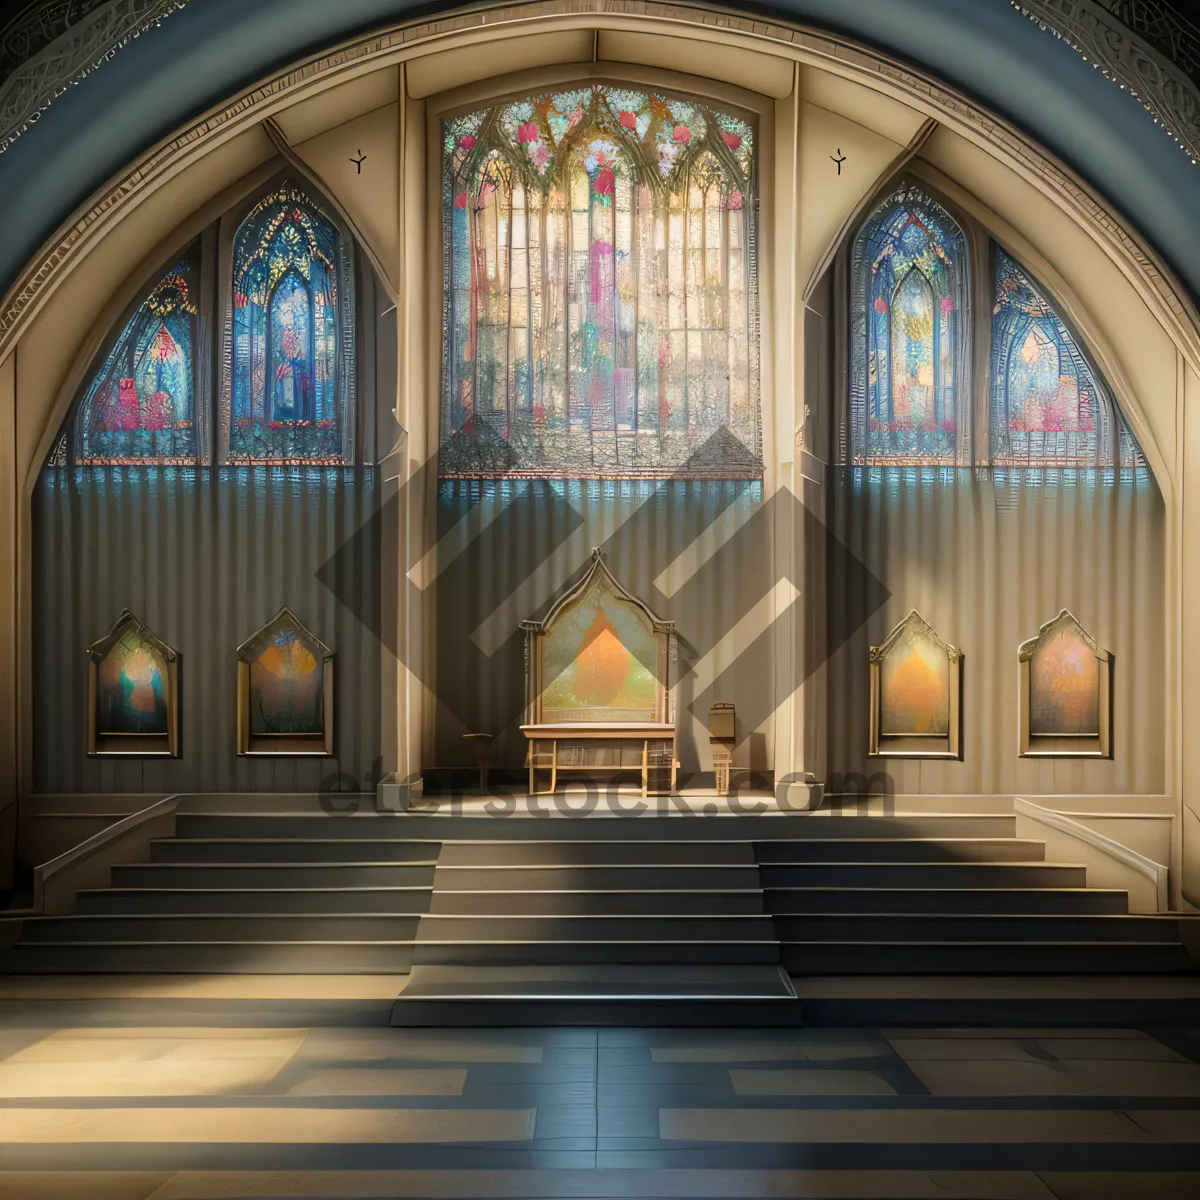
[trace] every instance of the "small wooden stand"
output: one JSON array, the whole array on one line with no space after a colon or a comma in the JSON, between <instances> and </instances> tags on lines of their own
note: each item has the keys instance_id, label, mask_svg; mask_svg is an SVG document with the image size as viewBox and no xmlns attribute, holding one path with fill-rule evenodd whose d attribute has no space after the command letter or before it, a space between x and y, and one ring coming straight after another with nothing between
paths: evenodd
<instances>
[{"instance_id":1,"label":"small wooden stand","mask_svg":"<svg viewBox=\"0 0 1200 1200\"><path fill-rule=\"evenodd\" d=\"M736 721L734 704L729 703L715 703L709 709L709 732L715 779L715 791L718 795L727 796L730 790L733 750L736 739Z\"/></svg>"},{"instance_id":2,"label":"small wooden stand","mask_svg":"<svg viewBox=\"0 0 1200 1200\"><path fill-rule=\"evenodd\" d=\"M494 735L486 733L465 733L462 738L472 743L475 753L479 774L479 787L481 793L486 793L488 789L488 778L492 747L494 740Z\"/></svg>"}]
</instances>

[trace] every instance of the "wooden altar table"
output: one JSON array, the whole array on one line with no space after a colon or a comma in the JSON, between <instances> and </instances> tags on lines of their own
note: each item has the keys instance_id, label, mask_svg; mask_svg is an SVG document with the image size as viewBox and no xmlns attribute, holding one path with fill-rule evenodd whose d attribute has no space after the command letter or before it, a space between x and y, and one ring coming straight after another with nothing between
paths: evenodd
<instances>
[{"instance_id":1,"label":"wooden altar table","mask_svg":"<svg viewBox=\"0 0 1200 1200\"><path fill-rule=\"evenodd\" d=\"M673 723L572 721L549 724L522 724L521 729L528 741L529 793L533 795L552 794L557 789L559 773L636 771L640 774L642 797L668 795L675 790L677 763L675 756L675 727ZM537 789L537 774L549 771L549 788L544 790Z\"/></svg>"}]
</instances>

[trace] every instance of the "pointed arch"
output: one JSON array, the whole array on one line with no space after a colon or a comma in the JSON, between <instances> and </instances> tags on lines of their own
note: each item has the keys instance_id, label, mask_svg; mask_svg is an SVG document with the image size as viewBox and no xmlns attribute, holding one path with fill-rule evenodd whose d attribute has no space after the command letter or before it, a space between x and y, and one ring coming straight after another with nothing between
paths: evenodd
<instances>
[{"instance_id":1,"label":"pointed arch","mask_svg":"<svg viewBox=\"0 0 1200 1200\"><path fill-rule=\"evenodd\" d=\"M228 435L226 460L233 464L292 463L344 464L354 462L355 386L352 255L348 236L301 185L287 180L274 186L247 212L234 233L232 251L232 327L229 333L228 409L221 422Z\"/></svg>"},{"instance_id":2,"label":"pointed arch","mask_svg":"<svg viewBox=\"0 0 1200 1200\"><path fill-rule=\"evenodd\" d=\"M131 314L80 397L75 420L73 458L78 465L183 465L195 463L198 455L196 385L196 355L199 279L198 247L194 245L185 250L171 268L160 275Z\"/></svg>"},{"instance_id":3,"label":"pointed arch","mask_svg":"<svg viewBox=\"0 0 1200 1200\"><path fill-rule=\"evenodd\" d=\"M441 124L445 293L438 474L444 478L486 478L504 474L565 478L696 476L762 478L758 348L755 129L744 117L716 110L700 100L619 84L589 83L498 102L488 108L451 116Z\"/></svg>"},{"instance_id":4,"label":"pointed arch","mask_svg":"<svg viewBox=\"0 0 1200 1200\"><path fill-rule=\"evenodd\" d=\"M1011 255L997 246L992 331L991 392L989 416L989 455L992 465L1011 466L1105 468L1144 466L1144 459L1106 384L1039 284Z\"/></svg>"},{"instance_id":5,"label":"pointed arch","mask_svg":"<svg viewBox=\"0 0 1200 1200\"><path fill-rule=\"evenodd\" d=\"M854 238L851 253L849 450L852 463L956 464L969 455L969 359L968 252L965 231L944 207L912 182L902 182L873 209Z\"/></svg>"}]
</instances>

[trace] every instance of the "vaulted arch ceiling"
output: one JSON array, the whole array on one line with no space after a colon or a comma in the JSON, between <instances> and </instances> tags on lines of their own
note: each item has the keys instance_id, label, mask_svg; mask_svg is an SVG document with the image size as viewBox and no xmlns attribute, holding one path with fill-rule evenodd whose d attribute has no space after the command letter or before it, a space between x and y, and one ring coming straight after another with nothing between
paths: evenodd
<instances>
[{"instance_id":1,"label":"vaulted arch ceiling","mask_svg":"<svg viewBox=\"0 0 1200 1200\"><path fill-rule=\"evenodd\" d=\"M45 29L27 19L24 34L32 54L54 50L58 57L14 94L12 74L0 92L0 144L8 131L20 132L0 154L0 204L6 234L0 241L0 286L7 286L61 224L112 175L189 118L288 64L362 32L461 6L412 0L199 0L60 0L40 6L48 15ZM1053 6L1042 0L784 0L756 4L728 3L726 9L744 9L844 35L932 73L1017 124L1074 168L1153 245L1193 291L1200 294L1200 169L1153 116L1085 57L1089 37L1100 37L1097 19L1125 7L1110 0L1072 0ZM1167 125L1187 124L1187 102L1167 116L1159 95L1147 87L1140 93ZM1165 56L1153 60L1168 100L1180 90ZM69 68L76 81L44 108L29 96L72 83L53 74ZM1043 28L1029 17L1049 19L1057 12L1058 31ZM1162 0L1137 0L1130 11L1150 10ZM1196 132L1196 108L1191 106L1191 136Z\"/></svg>"}]
</instances>

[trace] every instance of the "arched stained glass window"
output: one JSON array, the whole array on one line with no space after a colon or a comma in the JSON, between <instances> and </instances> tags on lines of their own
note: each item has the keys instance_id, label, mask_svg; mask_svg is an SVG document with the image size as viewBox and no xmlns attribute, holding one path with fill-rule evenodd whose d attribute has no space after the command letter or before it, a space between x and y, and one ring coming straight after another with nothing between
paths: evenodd
<instances>
[{"instance_id":1,"label":"arched stained glass window","mask_svg":"<svg viewBox=\"0 0 1200 1200\"><path fill-rule=\"evenodd\" d=\"M445 280L439 473L451 478L515 475L571 477L704 475L758 479L762 471L759 396L754 129L744 120L691 100L610 85L594 85L501 104L449 120L443 126Z\"/></svg>"},{"instance_id":2,"label":"arched stained glass window","mask_svg":"<svg viewBox=\"0 0 1200 1200\"><path fill-rule=\"evenodd\" d=\"M260 201L243 220L234 238L231 415L228 430L228 461L236 463L341 463L353 460L353 328L350 319L352 280L349 252L340 230L307 195L291 184L283 184Z\"/></svg>"},{"instance_id":3,"label":"arched stained glass window","mask_svg":"<svg viewBox=\"0 0 1200 1200\"><path fill-rule=\"evenodd\" d=\"M939 204L909 183L886 198L864 223L854 241L851 268L851 343L850 454L853 463L955 463L969 442L966 367L967 248L963 231Z\"/></svg>"},{"instance_id":4,"label":"arched stained glass window","mask_svg":"<svg viewBox=\"0 0 1200 1200\"><path fill-rule=\"evenodd\" d=\"M197 328L198 265L193 247L156 284L131 316L82 398L76 423L75 462L82 464L188 464L196 462L198 445L195 424L195 347Z\"/></svg>"},{"instance_id":5,"label":"arched stained glass window","mask_svg":"<svg viewBox=\"0 0 1200 1200\"><path fill-rule=\"evenodd\" d=\"M1141 464L1140 451L1091 365L1041 289L1012 257L997 247L994 311L992 317L990 455L993 465L1083 467Z\"/></svg>"}]
</instances>

